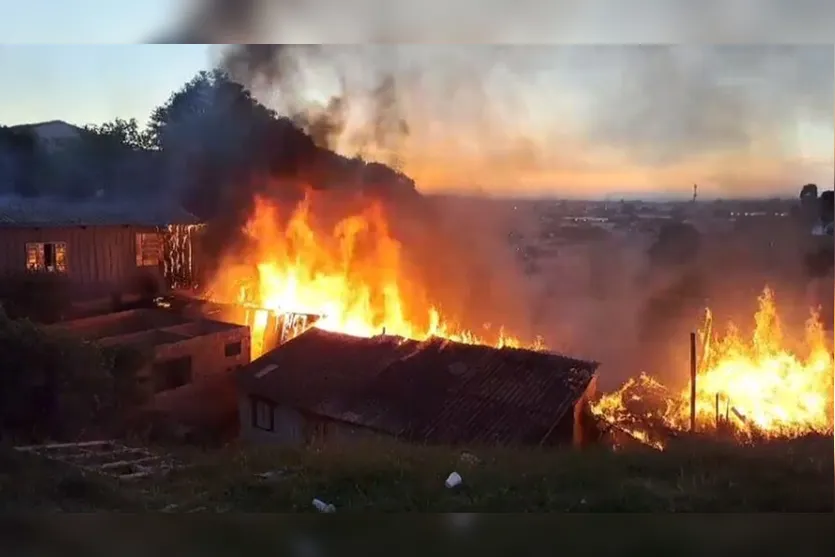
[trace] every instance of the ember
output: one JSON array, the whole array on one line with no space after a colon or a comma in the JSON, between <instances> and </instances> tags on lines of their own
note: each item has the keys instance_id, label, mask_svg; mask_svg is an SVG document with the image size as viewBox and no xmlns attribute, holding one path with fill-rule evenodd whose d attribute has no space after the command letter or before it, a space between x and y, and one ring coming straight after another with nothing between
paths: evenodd
<instances>
[{"instance_id":1,"label":"ember","mask_svg":"<svg viewBox=\"0 0 835 557\"><path fill-rule=\"evenodd\" d=\"M326 330L364 337L376 336L382 333L416 339L438 336L465 343L520 347L524 343L500 329L492 334L487 330L479 335L459 327L445 318L422 284L410 277L403 259L400 245L392 236L382 207L372 203L362 211L341 220L329 231L322 232L313 222L311 211L312 197L308 196L284 221L277 206L262 198L256 200L254 212L246 227L248 250L228 256L210 287L214 295L253 308L254 316L250 323L253 337L253 359L262 353L269 314L319 315L314 325ZM537 341L530 347L541 348L541 342Z\"/></svg>"},{"instance_id":2,"label":"ember","mask_svg":"<svg viewBox=\"0 0 835 557\"><path fill-rule=\"evenodd\" d=\"M783 336L772 292L767 287L760 298L752 337L746 340L732 323L723 337L714 334L711 315L708 310L701 334L703 348L696 383L696 425L699 430L725 430L742 440L758 437L794 437L810 433L831 433L833 428L833 359L817 312L813 312L806 325L803 347L796 352L788 348L789 343ZM690 385L678 393L672 392L645 374L637 379L629 380L618 392L602 397L593 407L594 412L607 421L628 431L641 440L654 439L651 444L662 446L657 439L665 429L683 431L689 427L690 413Z\"/></svg>"}]
</instances>

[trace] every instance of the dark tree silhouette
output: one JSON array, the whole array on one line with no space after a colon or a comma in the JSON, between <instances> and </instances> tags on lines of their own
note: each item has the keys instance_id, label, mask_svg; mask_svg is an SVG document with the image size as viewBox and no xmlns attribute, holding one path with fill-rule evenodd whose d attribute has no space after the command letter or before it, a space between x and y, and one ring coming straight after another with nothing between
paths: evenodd
<instances>
[{"instance_id":1,"label":"dark tree silhouette","mask_svg":"<svg viewBox=\"0 0 835 557\"><path fill-rule=\"evenodd\" d=\"M29 130L15 130L11 128L0 126L0 188L7 192L27 197L33 197L38 195L36 179L36 169L38 161L37 140Z\"/></svg>"}]
</instances>

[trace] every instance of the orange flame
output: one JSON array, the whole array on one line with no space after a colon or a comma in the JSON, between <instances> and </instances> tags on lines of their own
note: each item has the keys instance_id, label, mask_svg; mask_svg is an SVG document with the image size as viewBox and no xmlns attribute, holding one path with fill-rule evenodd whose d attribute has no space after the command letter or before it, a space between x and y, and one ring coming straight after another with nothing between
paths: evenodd
<instances>
[{"instance_id":1,"label":"orange flame","mask_svg":"<svg viewBox=\"0 0 835 557\"><path fill-rule=\"evenodd\" d=\"M760 297L753 334L747 342L732 323L723 337L712 334L712 314L707 310L704 326L700 332L704 346L696 382L696 425L700 431L724 428L739 438L764 437L793 437L815 432L830 433L833 429L833 358L817 311L813 311L806 324L804 342L796 352L791 350L782 330L772 291L766 288ZM594 412L608 421L643 437L651 436L652 423L683 431L690 426L690 385L678 393L670 393L665 387L646 375L626 382L619 391L603 397L594 405Z\"/></svg>"},{"instance_id":2,"label":"orange flame","mask_svg":"<svg viewBox=\"0 0 835 557\"><path fill-rule=\"evenodd\" d=\"M314 326L356 336L368 337L383 333L416 339L438 336L465 343L520 347L523 342L500 329L491 336L488 331L480 335L460 327L444 318L441 309L432 304L428 292L408 276L400 244L392 237L382 206L372 203L362 211L341 220L329 231L323 232L315 226L311 213L312 197L309 193L284 222L281 218L278 206L263 198L256 199L254 211L245 229L250 249L230 256L213 282L210 291L262 309L251 326L253 334L253 358L261 354L259 346L267 318L266 309L278 313L291 312L321 316ZM538 340L529 347L542 348L542 341Z\"/></svg>"}]
</instances>

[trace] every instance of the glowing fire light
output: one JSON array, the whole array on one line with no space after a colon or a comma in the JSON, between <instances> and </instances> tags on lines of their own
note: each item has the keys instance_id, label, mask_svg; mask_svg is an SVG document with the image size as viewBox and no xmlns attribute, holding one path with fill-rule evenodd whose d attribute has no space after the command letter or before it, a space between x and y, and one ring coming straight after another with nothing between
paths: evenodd
<instances>
[{"instance_id":1,"label":"glowing fire light","mask_svg":"<svg viewBox=\"0 0 835 557\"><path fill-rule=\"evenodd\" d=\"M732 323L723 337L713 334L711 313L707 312L701 335L704 348L696 380L696 423L699 431L726 429L739 438L764 437L793 437L815 432L829 433L833 428L833 360L818 313L814 311L807 322L803 346L795 352L788 348L789 342L784 338L772 291L766 288L760 298L752 337L746 340ZM611 423L618 424L641 440L650 439L653 424L682 431L689 427L690 413L690 385L678 393L671 393L665 387L645 374L636 379L630 380L617 392L603 397L593 407L594 412Z\"/></svg>"},{"instance_id":2,"label":"glowing fire light","mask_svg":"<svg viewBox=\"0 0 835 557\"><path fill-rule=\"evenodd\" d=\"M278 313L291 312L321 316L314 326L355 336L368 337L383 333L416 339L437 336L465 343L520 347L523 343L500 330L494 334L477 335L445 320L440 309L432 303L426 290L406 272L400 245L391 235L383 210L379 205L371 204L363 211L340 220L329 232L323 233L314 226L311 211L312 198L309 194L284 222L280 217L279 208L265 199L256 199L254 212L246 227L249 245L247 250L230 256L215 279L211 289L241 304L259 308L252 320L253 358L261 354L268 310ZM539 339L531 348L543 348Z\"/></svg>"}]
</instances>

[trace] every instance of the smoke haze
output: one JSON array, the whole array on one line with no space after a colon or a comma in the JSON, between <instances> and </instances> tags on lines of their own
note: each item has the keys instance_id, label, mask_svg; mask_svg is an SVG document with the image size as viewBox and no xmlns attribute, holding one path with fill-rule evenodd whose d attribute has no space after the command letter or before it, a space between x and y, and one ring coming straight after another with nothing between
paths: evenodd
<instances>
[{"instance_id":1,"label":"smoke haze","mask_svg":"<svg viewBox=\"0 0 835 557\"><path fill-rule=\"evenodd\" d=\"M349 156L360 155L404 169L422 192L463 191L521 196L595 197L616 191L688 196L695 181L705 196L738 197L797 193L800 183L833 184L835 57L829 46L538 46L406 45L393 43L432 39L427 22L438 21L437 34L456 32L458 40L479 41L514 40L522 30L545 30L514 14L459 4L437 14L430 5L421 11L379 9L367 18L371 3L277 2L204 2L167 40L174 42L320 42L326 30L330 41L385 43L368 45L228 45L219 51L220 64L267 106L297 122L319 144ZM627 369L641 359L635 334L649 299L681 278L674 270L646 281L645 245L609 243L579 248L544 270L545 281L533 281L519 271L506 244L508 227L537 221L538 215L528 208L512 213L476 202L424 201L417 224L409 228L408 210L395 218L411 264L442 305L470 326L496 318L522 337L543 333L551 346L591 358L616 361ZM652 17L639 6L618 17L615 6L599 2L557 2L560 17L535 17L563 40L595 41L572 38L584 16L605 7L614 27L621 17L634 17L653 27L671 20L709 27L722 36L745 22L735 10L729 16L712 4L679 4L670 12L653 5ZM738 280L755 293L764 285L740 263ZM755 12L764 20L778 13L776 3ZM788 247L783 253L788 269L795 254ZM595 278L606 277L606 284L594 286Z\"/></svg>"},{"instance_id":2,"label":"smoke haze","mask_svg":"<svg viewBox=\"0 0 835 557\"><path fill-rule=\"evenodd\" d=\"M523 22L522 10L506 13L506 2L474 12L466 2L439 14L432 3L418 11L414 3L332 2L318 0L225 2L216 0L195 3L181 28L161 38L171 42L281 42L337 40L379 44L267 45L238 44L220 49L221 63L266 105L294 118L320 143L349 156L357 154L402 168L425 191L474 191L514 195L552 194L583 197L628 190L676 195L698 181L705 196L793 195L797 181L833 183L835 162L835 55L829 46L724 45L716 46L620 46L406 45L393 42L434 39L428 21L460 25L456 40L497 41L508 39ZM560 16L550 33L564 40L573 22L613 8L608 2L559 2L551 9ZM645 21L672 19L708 22L720 13L711 8L670 2L653 8ZM719 18L728 25L740 24L733 10ZM467 22L483 31L469 37ZM770 7L760 15L766 20L778 7ZM544 15L534 11L525 23Z\"/></svg>"}]
</instances>

